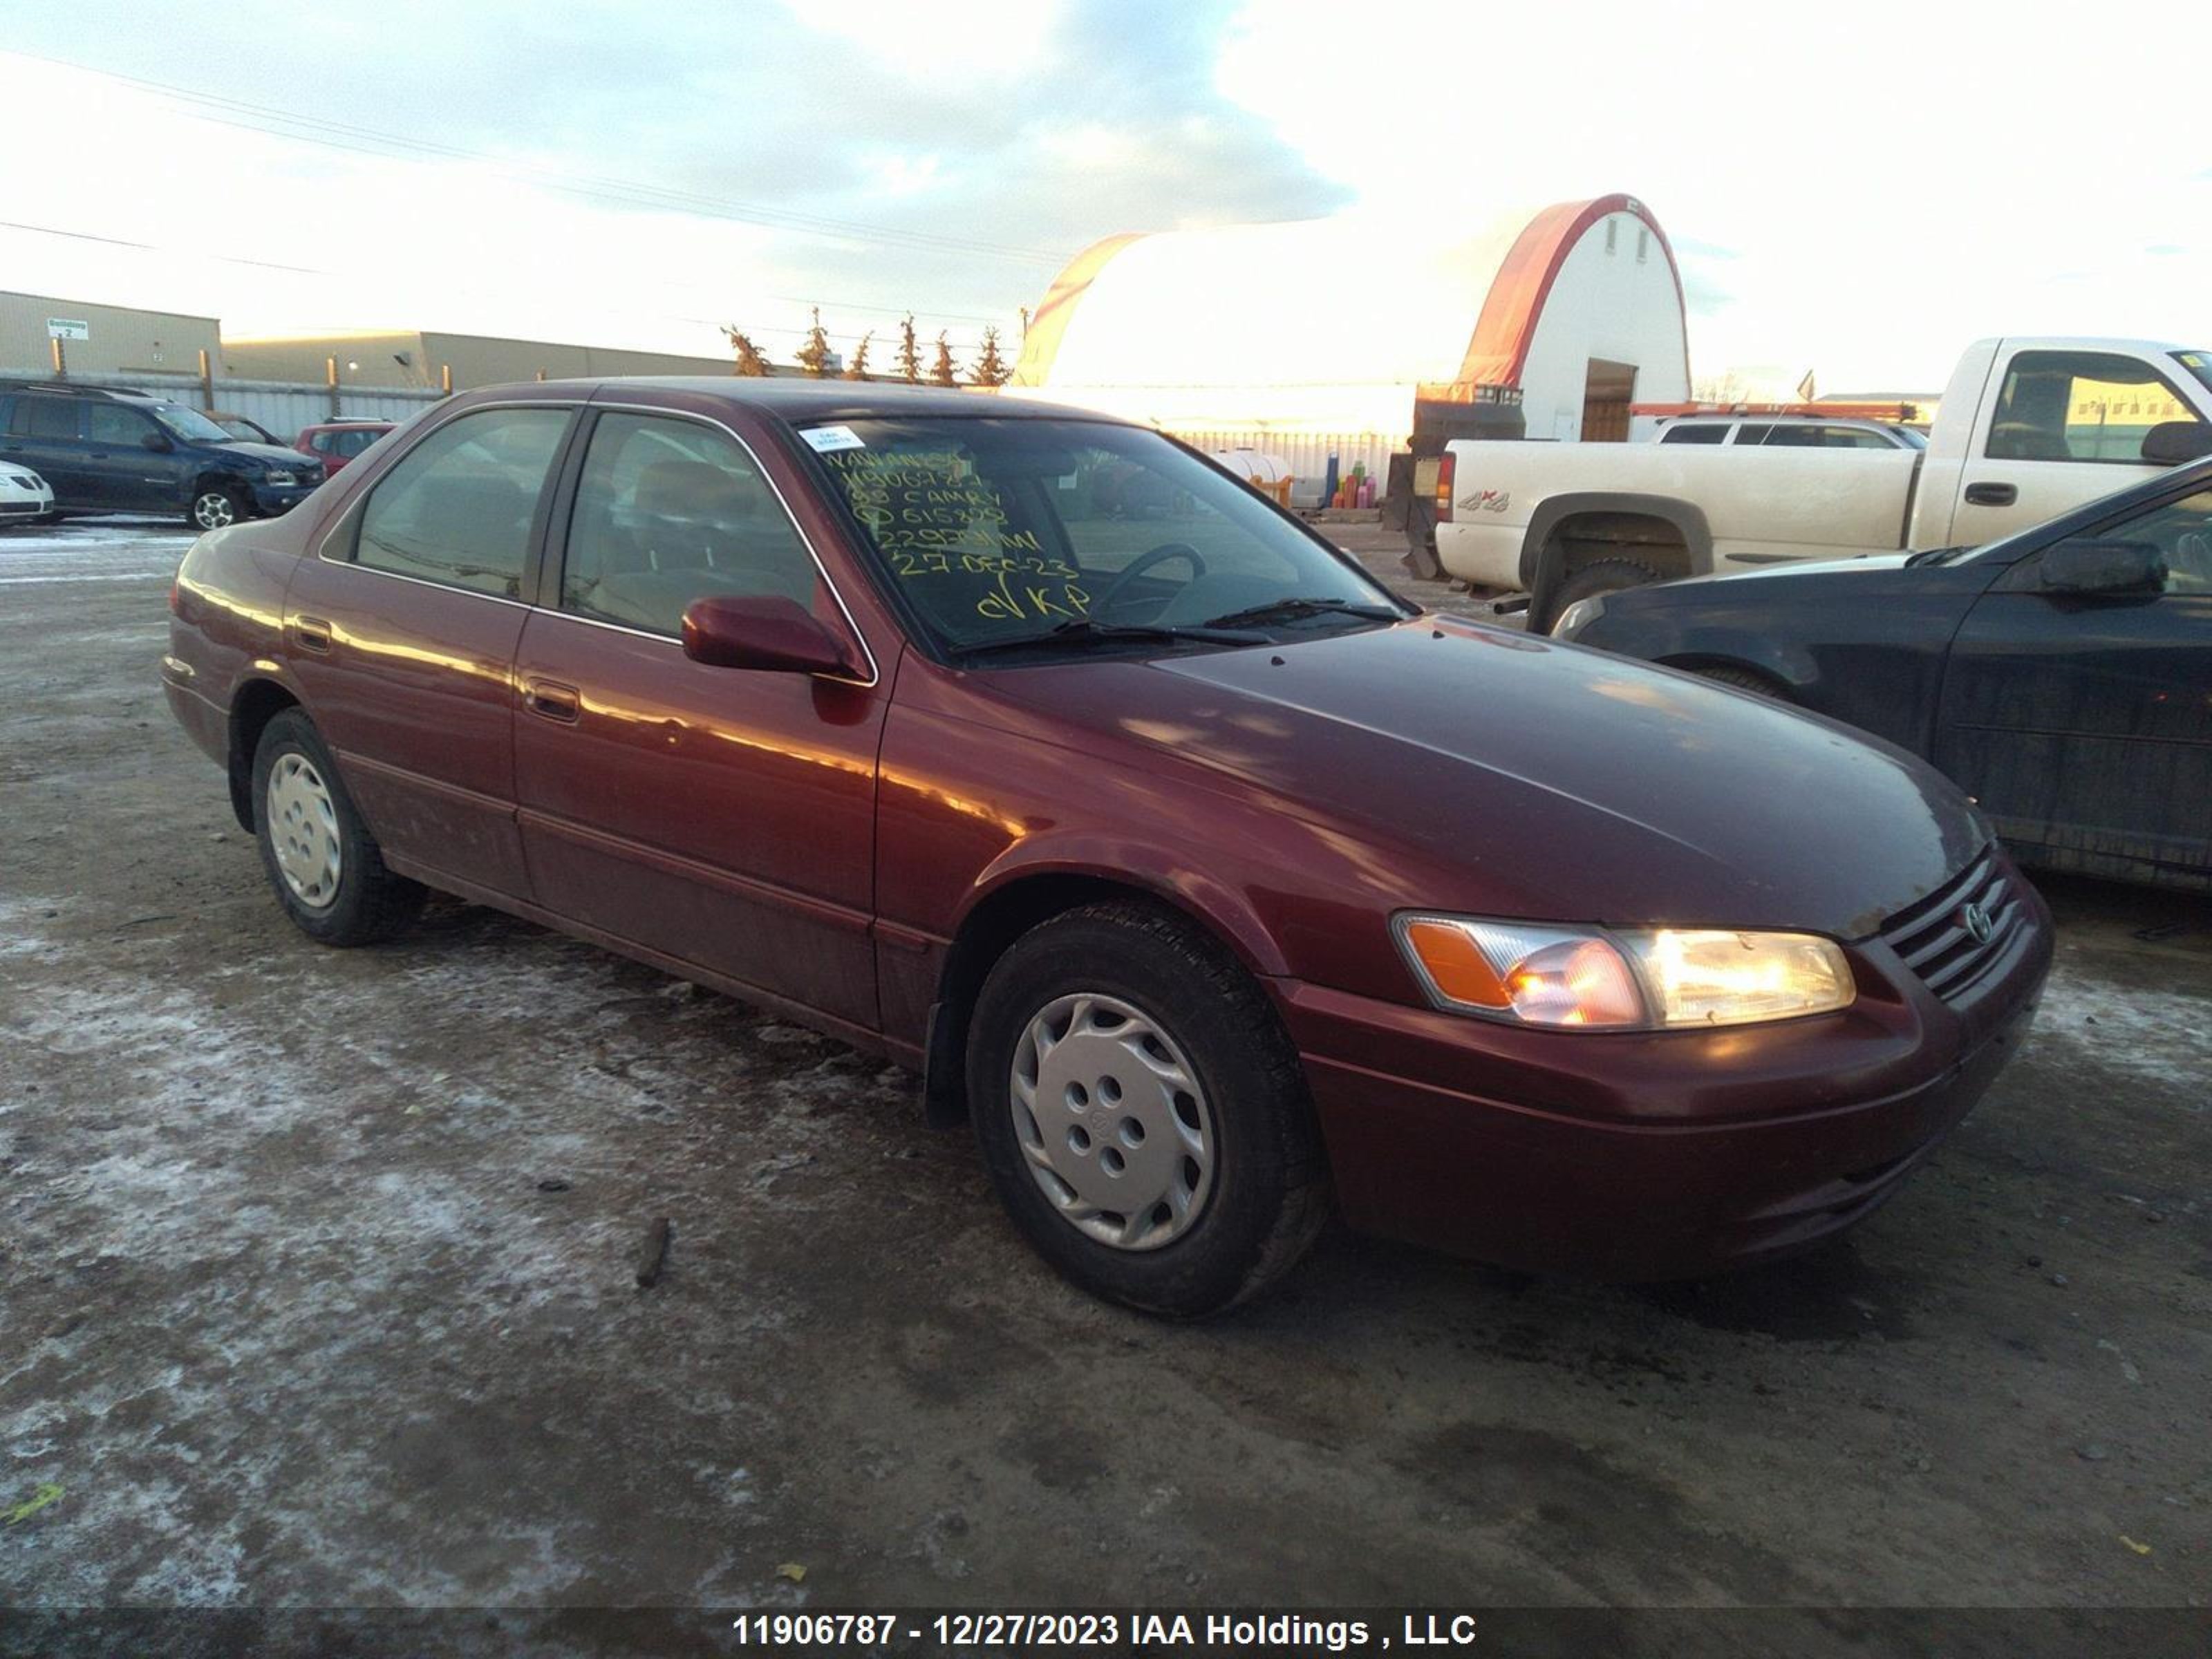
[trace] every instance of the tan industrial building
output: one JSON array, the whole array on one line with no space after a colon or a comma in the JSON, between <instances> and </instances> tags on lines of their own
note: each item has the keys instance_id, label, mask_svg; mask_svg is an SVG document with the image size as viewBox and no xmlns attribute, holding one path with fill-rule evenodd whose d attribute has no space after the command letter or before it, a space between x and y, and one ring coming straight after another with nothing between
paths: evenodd
<instances>
[{"instance_id":1,"label":"tan industrial building","mask_svg":"<svg viewBox=\"0 0 2212 1659\"><path fill-rule=\"evenodd\" d=\"M222 371L227 376L256 380L324 384L334 362L340 383L366 388L447 389L459 391L488 385L584 376L727 374L733 365L728 356L705 357L426 331L348 331L276 337L226 337L222 343Z\"/></svg>"},{"instance_id":2,"label":"tan industrial building","mask_svg":"<svg viewBox=\"0 0 2212 1659\"><path fill-rule=\"evenodd\" d=\"M217 319L96 303L77 299L0 291L0 374L46 378L54 374L57 336L68 373L96 379L124 375L198 376L200 351L208 351L211 362L219 360L222 345Z\"/></svg>"}]
</instances>

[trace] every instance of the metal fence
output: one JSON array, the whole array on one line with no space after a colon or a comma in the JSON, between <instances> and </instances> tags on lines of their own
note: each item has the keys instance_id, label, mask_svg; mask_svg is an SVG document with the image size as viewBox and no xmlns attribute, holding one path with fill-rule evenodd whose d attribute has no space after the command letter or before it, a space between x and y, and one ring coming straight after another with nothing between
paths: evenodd
<instances>
[{"instance_id":1,"label":"metal fence","mask_svg":"<svg viewBox=\"0 0 2212 1659\"><path fill-rule=\"evenodd\" d=\"M1329 457L1337 458L1339 479L1348 477L1356 465L1364 465L1366 475L1376 480L1376 500L1388 477L1388 457L1406 447L1406 434L1370 432L1325 434L1260 429L1172 430L1175 436L1207 453L1247 448L1280 459L1292 473L1291 501L1300 507L1319 507Z\"/></svg>"},{"instance_id":2,"label":"metal fence","mask_svg":"<svg viewBox=\"0 0 2212 1659\"><path fill-rule=\"evenodd\" d=\"M198 374L189 373L141 372L127 374L72 373L68 379L72 385L141 391L200 409L210 408L252 419L285 441L305 427L337 417L404 420L443 395L432 389L337 386L334 396L330 386L216 377L212 382L212 402Z\"/></svg>"}]
</instances>

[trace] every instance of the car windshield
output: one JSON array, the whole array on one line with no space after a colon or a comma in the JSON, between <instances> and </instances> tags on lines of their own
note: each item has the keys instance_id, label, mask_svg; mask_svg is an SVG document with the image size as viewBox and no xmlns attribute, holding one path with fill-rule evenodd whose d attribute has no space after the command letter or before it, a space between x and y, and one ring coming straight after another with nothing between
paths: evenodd
<instances>
[{"instance_id":1,"label":"car windshield","mask_svg":"<svg viewBox=\"0 0 2212 1659\"><path fill-rule=\"evenodd\" d=\"M2212 388L2212 353L2197 350L2187 350L2173 353L2175 359L2196 379L2209 388Z\"/></svg>"},{"instance_id":2,"label":"car windshield","mask_svg":"<svg viewBox=\"0 0 2212 1659\"><path fill-rule=\"evenodd\" d=\"M158 422L173 435L189 441L233 441L231 434L202 414L185 406L168 404L151 405L151 412Z\"/></svg>"},{"instance_id":3,"label":"car windshield","mask_svg":"<svg viewBox=\"0 0 2212 1659\"><path fill-rule=\"evenodd\" d=\"M1925 434L1917 428L1903 426L1892 426L1886 428L1907 448L1924 451L1928 447L1928 441Z\"/></svg>"},{"instance_id":4,"label":"car windshield","mask_svg":"<svg viewBox=\"0 0 2212 1659\"><path fill-rule=\"evenodd\" d=\"M1018 661L1011 647L1027 639L1066 650L1236 644L1232 627L1249 640L1369 627L1408 612L1353 565L1287 521L1249 489L1152 430L1073 419L954 416L863 419L801 430L890 582L943 647L957 653L989 647Z\"/></svg>"}]
</instances>

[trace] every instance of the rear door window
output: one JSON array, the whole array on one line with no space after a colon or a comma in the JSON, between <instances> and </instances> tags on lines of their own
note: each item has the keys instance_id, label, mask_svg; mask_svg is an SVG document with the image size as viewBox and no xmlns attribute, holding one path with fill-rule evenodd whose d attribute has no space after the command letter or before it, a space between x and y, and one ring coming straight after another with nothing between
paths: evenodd
<instances>
[{"instance_id":1,"label":"rear door window","mask_svg":"<svg viewBox=\"0 0 2212 1659\"><path fill-rule=\"evenodd\" d=\"M1870 428L1812 423L1800 424L1777 422L1765 440L1766 447L1797 447L1836 449L1889 449L1898 447L1881 433Z\"/></svg>"},{"instance_id":2,"label":"rear door window","mask_svg":"<svg viewBox=\"0 0 2212 1659\"><path fill-rule=\"evenodd\" d=\"M17 398L9 424L9 435L51 441L76 439L78 434L78 403L70 399L39 397L24 397Z\"/></svg>"},{"instance_id":3,"label":"rear door window","mask_svg":"<svg viewBox=\"0 0 2212 1659\"><path fill-rule=\"evenodd\" d=\"M503 598L520 599L534 518L571 411L560 408L489 410L453 420L422 440L375 484L364 509L353 560L368 568Z\"/></svg>"}]
</instances>

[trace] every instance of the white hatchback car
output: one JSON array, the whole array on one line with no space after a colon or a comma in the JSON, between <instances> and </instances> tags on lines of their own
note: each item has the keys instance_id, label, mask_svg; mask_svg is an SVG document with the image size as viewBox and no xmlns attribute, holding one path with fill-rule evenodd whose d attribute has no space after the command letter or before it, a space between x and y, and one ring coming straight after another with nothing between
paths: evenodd
<instances>
[{"instance_id":1,"label":"white hatchback car","mask_svg":"<svg viewBox=\"0 0 2212 1659\"><path fill-rule=\"evenodd\" d=\"M53 491L38 474L15 463L0 460L0 524L41 521L52 512Z\"/></svg>"}]
</instances>

